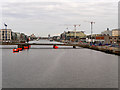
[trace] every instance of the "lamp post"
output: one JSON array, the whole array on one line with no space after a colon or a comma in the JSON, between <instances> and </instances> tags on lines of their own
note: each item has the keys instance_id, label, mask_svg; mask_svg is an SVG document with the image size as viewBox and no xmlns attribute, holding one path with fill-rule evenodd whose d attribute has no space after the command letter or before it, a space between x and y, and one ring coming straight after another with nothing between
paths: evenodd
<instances>
[{"instance_id":1,"label":"lamp post","mask_svg":"<svg viewBox=\"0 0 120 90\"><path fill-rule=\"evenodd\" d=\"M4 23L6 33L5 31L5 35L6 37L5 37L7 41L7 25L7 24Z\"/></svg>"},{"instance_id":2,"label":"lamp post","mask_svg":"<svg viewBox=\"0 0 120 90\"><path fill-rule=\"evenodd\" d=\"M83 21L85 22L89 22L91 25L91 36L88 38L91 38L90 41L91 44L93 42L92 38L93 30L93 24L95 24L95 22L91 21Z\"/></svg>"},{"instance_id":3,"label":"lamp post","mask_svg":"<svg viewBox=\"0 0 120 90\"><path fill-rule=\"evenodd\" d=\"M92 35L93 33L93 24L95 24L95 22L90 22L91 26L91 43L93 43Z\"/></svg>"}]
</instances>

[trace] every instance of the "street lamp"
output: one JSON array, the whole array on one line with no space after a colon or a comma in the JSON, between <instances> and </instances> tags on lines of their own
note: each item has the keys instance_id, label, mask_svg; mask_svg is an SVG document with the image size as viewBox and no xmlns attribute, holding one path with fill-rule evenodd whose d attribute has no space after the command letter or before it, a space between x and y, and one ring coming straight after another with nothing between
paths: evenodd
<instances>
[{"instance_id":1,"label":"street lamp","mask_svg":"<svg viewBox=\"0 0 120 90\"><path fill-rule=\"evenodd\" d=\"M95 22L90 22L91 24L91 44L93 41L92 37L93 31L93 24L95 24Z\"/></svg>"}]
</instances>

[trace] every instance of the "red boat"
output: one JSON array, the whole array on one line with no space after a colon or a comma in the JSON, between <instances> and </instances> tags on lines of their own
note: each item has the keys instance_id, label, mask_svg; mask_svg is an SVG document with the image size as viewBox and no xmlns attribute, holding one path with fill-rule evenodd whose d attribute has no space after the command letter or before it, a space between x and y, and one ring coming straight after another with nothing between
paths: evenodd
<instances>
[{"instance_id":1,"label":"red boat","mask_svg":"<svg viewBox=\"0 0 120 90\"><path fill-rule=\"evenodd\" d=\"M17 49L13 49L13 52L19 52L19 51L18 47Z\"/></svg>"}]
</instances>

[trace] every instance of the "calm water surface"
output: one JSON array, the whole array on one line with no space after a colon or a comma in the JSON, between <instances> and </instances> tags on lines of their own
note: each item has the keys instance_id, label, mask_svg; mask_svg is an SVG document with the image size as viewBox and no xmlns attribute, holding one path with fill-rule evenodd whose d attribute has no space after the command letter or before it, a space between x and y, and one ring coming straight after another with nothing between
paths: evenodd
<instances>
[{"instance_id":1,"label":"calm water surface","mask_svg":"<svg viewBox=\"0 0 120 90\"><path fill-rule=\"evenodd\" d=\"M21 51L23 52L16 53L12 53L12 49L3 49L2 52L2 70L3 88L53 88L117 88L118 86L118 56L108 54L101 52L83 48L77 47L78 48L74 49L71 47L61 47L58 49L53 49L52 46L33 46L32 49ZM49 43L49 41L45 41L43 40L41 41L35 41L38 42L45 42Z\"/></svg>"}]
</instances>

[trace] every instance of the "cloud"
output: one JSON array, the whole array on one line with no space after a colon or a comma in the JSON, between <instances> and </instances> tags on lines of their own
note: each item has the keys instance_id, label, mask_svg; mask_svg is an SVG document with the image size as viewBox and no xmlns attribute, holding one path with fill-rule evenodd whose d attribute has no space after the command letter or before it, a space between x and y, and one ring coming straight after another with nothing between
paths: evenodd
<instances>
[{"instance_id":1,"label":"cloud","mask_svg":"<svg viewBox=\"0 0 120 90\"><path fill-rule=\"evenodd\" d=\"M49 14L50 15L59 15L57 14L62 15L79 15L86 16L87 14L90 15L95 15L99 14L99 15L101 14L102 15L106 13L110 13L109 12L112 14L113 13L115 12L112 12L111 13L110 10L113 11L114 9L114 8L110 6L113 4L109 3L64 3L50 2L44 3L46 2L41 3L40 1L39 3L33 2L35 3L30 2L28 3L17 3L7 4L3 5L3 15L8 15L6 16L10 15L10 16L15 14L17 17L18 19L18 15L21 15L22 17L22 13L23 14L29 17L34 16L34 15L37 16Z\"/></svg>"},{"instance_id":2,"label":"cloud","mask_svg":"<svg viewBox=\"0 0 120 90\"><path fill-rule=\"evenodd\" d=\"M36 33L41 32L45 32L47 36L47 32L50 32L51 34L58 33L62 32L65 27L64 28L59 26L59 24L67 24L82 23L81 29L85 29L87 33L89 33L89 25L81 21L87 20L89 21L93 20L99 23L95 26L97 26L98 30L96 30L96 34L109 26L113 27L113 24L109 21L112 20L117 20L117 6L117 2L95 2L95 0L93 0L90 2L87 0L80 2L77 0L69 0L71 1L65 0L66 1L60 0L49 0L42 1L44 0L36 1L38 0L29 2L30 1L26 0L23 2L17 2L16 0L8 2L4 3L3 3L2 7L3 13L2 11L4 23L5 22L9 22L10 25L12 23L14 26L16 30L17 27L18 31L21 31L20 28L23 29L23 30L26 34L28 29L31 34L34 28L30 25L32 24L34 27L35 25ZM113 21L114 24L115 22L114 28L117 28L116 21ZM108 23L106 26L101 23L101 22ZM20 25L22 25L22 28L19 26L17 26ZM24 23L26 25L23 27ZM48 31L51 29L53 31ZM16 22L18 24L16 26ZM86 28L85 27L85 25L87 25ZM21 23L21 24L19 23L20 21ZM111 0L113 1L115 0ZM11 20L13 21L10 21ZM42 31L39 31L40 30Z\"/></svg>"},{"instance_id":3,"label":"cloud","mask_svg":"<svg viewBox=\"0 0 120 90\"><path fill-rule=\"evenodd\" d=\"M20 1L16 0L2 0L2 2L13 2L11 3L16 2L118 2L120 0L18 0Z\"/></svg>"}]
</instances>

